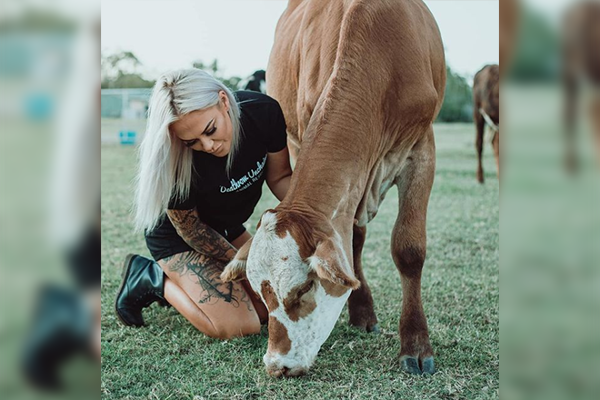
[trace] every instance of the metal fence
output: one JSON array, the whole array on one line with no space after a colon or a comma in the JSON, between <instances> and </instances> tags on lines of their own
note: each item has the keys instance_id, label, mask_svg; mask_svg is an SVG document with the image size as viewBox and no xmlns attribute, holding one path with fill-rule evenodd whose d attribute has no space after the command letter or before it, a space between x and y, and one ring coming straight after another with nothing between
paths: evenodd
<instances>
[{"instance_id":1,"label":"metal fence","mask_svg":"<svg viewBox=\"0 0 600 400\"><path fill-rule=\"evenodd\" d=\"M101 138L103 143L118 143L129 145L139 143L143 135L146 123L146 119L151 89L103 89L101 92Z\"/></svg>"}]
</instances>

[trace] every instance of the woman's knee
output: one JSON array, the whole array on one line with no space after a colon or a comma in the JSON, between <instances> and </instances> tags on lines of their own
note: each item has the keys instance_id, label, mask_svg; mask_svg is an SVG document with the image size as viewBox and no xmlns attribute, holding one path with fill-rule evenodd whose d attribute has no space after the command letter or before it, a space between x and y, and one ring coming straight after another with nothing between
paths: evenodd
<instances>
[{"instance_id":1,"label":"woman's knee","mask_svg":"<svg viewBox=\"0 0 600 400\"><path fill-rule=\"evenodd\" d=\"M207 335L216 339L227 340L233 338L256 334L260 333L261 326L257 316L253 318L249 318L246 320L240 321L234 318L229 320L216 322L212 321L213 329Z\"/></svg>"}]
</instances>

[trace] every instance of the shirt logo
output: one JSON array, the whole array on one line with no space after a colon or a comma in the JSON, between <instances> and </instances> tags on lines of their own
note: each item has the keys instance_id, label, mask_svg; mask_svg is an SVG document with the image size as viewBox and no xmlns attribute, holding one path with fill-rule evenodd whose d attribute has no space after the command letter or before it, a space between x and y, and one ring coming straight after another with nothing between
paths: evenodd
<instances>
[{"instance_id":1,"label":"shirt logo","mask_svg":"<svg viewBox=\"0 0 600 400\"><path fill-rule=\"evenodd\" d=\"M262 161L256 161L256 168L249 171L245 174L238 180L231 179L230 183L230 187L220 186L220 192L223 193L238 192L246 189L259 179L262 174L267 159L267 155L265 155Z\"/></svg>"}]
</instances>

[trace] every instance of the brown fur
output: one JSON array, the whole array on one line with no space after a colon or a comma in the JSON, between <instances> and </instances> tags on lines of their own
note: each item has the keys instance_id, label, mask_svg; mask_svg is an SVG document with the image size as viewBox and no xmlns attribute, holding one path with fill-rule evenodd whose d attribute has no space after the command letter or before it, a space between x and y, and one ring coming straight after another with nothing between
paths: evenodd
<instances>
[{"instance_id":1,"label":"brown fur","mask_svg":"<svg viewBox=\"0 0 600 400\"><path fill-rule=\"evenodd\" d=\"M288 335L287 328L282 324L278 320L272 316L270 316L268 326L269 337L268 342L268 351L271 353L277 353L283 355L287 354L291 349L291 342Z\"/></svg>"},{"instance_id":2,"label":"brown fur","mask_svg":"<svg viewBox=\"0 0 600 400\"><path fill-rule=\"evenodd\" d=\"M282 238L286 236L288 232L299 246L299 253L301 258L305 260L313 254L317 246L318 241L326 237L324 232L314 230L317 217L310 212L299 210L292 212L282 209L280 210L269 210L266 212L275 212L277 217L277 222L275 230L278 237Z\"/></svg>"},{"instance_id":3,"label":"brown fur","mask_svg":"<svg viewBox=\"0 0 600 400\"><path fill-rule=\"evenodd\" d=\"M314 288L314 280L310 278L307 281L293 288L288 295L283 301L284 309L286 313L292 321L296 322L301 318L303 318L310 314L316 307L316 303L314 297L314 291L312 287L308 290L308 285L312 282Z\"/></svg>"},{"instance_id":4,"label":"brown fur","mask_svg":"<svg viewBox=\"0 0 600 400\"><path fill-rule=\"evenodd\" d=\"M419 187L410 183L417 181L421 183L430 190L434 177L434 171L426 167L423 159L415 158L412 162L411 167L405 170L401 179L408 184L400 187L399 196L404 198L405 202L400 209L394 228L392 243L392 255L402 278L402 293L403 297L402 310L399 327L402 344L401 355L413 355L418 354L420 359L431 356L433 352L429 340L427 324L423 309L421 298L421 274L426 256L426 212L428 203L429 193L422 193ZM427 158L433 155L426 153L434 150L425 143L420 143L419 157Z\"/></svg>"},{"instance_id":5,"label":"brown fur","mask_svg":"<svg viewBox=\"0 0 600 400\"><path fill-rule=\"evenodd\" d=\"M371 292L363 273L362 268L362 259L361 257L367 231L366 227L360 227L355 224L353 228L353 258L354 272L356 277L360 283L360 287L352 292L348 301L348 308L351 325L365 330L369 332L375 329L378 321L374 311L374 306Z\"/></svg>"},{"instance_id":6,"label":"brown fur","mask_svg":"<svg viewBox=\"0 0 600 400\"><path fill-rule=\"evenodd\" d=\"M594 97L589 108L595 137L596 151L598 162L600 162L600 119L598 115L600 98L600 5L597 1L586 1L574 5L566 15L564 22L563 37L563 82L565 90L565 117L567 142L566 146L565 163L568 171L575 172L579 165L576 149L575 137L576 133L576 117L581 85L582 81L587 83L594 87Z\"/></svg>"},{"instance_id":7,"label":"brown fur","mask_svg":"<svg viewBox=\"0 0 600 400\"><path fill-rule=\"evenodd\" d=\"M442 104L446 77L444 53L438 28L429 10L421 0L306 0L290 1L277 26L276 37L267 70L268 93L279 101L286 119L290 152L299 154L287 196L274 211L279 212L277 226L279 236L289 231L299 245L303 260L317 252L325 266L337 265L320 271L321 283L328 293L339 294L343 290L334 284L363 288L364 279L360 262L365 231L355 225L363 226L375 216L378 206L390 184L398 184L401 193L399 220L392 237L394 258L403 280L403 315L411 316L401 321L402 354L417 357L432 353L420 296L420 269L423 263L407 260L402 254L412 248L425 249L425 215L435 167L435 149L432 124ZM367 285L350 301L352 324L372 327L376 322Z\"/></svg>"},{"instance_id":8,"label":"brown fur","mask_svg":"<svg viewBox=\"0 0 600 400\"><path fill-rule=\"evenodd\" d=\"M484 182L482 159L483 144L486 121L481 113L482 109L499 128L500 123L500 71L498 65L488 65L481 70L475 75L473 89L473 105L474 119L476 127L476 149L478 158L477 175L477 179L480 183ZM497 166L497 175L499 179L499 130L494 135L492 142Z\"/></svg>"},{"instance_id":9,"label":"brown fur","mask_svg":"<svg viewBox=\"0 0 600 400\"><path fill-rule=\"evenodd\" d=\"M516 43L519 20L520 10L519 0L501 0L499 5L500 17L500 35L499 50L501 70L502 74L509 69Z\"/></svg>"},{"instance_id":10,"label":"brown fur","mask_svg":"<svg viewBox=\"0 0 600 400\"><path fill-rule=\"evenodd\" d=\"M261 284L261 291L269 312L272 312L279 307L279 304L276 296L273 290L269 281L263 281Z\"/></svg>"},{"instance_id":11,"label":"brown fur","mask_svg":"<svg viewBox=\"0 0 600 400\"><path fill-rule=\"evenodd\" d=\"M318 276L322 280L327 280L347 288L356 289L360 286L360 282L355 279L351 271L349 270L350 266L343 258L344 257L343 250L338 248L334 242L328 238L319 243L315 251L314 256L317 261L312 261L313 266Z\"/></svg>"},{"instance_id":12,"label":"brown fur","mask_svg":"<svg viewBox=\"0 0 600 400\"><path fill-rule=\"evenodd\" d=\"M340 297L345 294L348 290L348 288L347 287L330 281L325 279L320 279L320 283L323 288L328 295L334 297Z\"/></svg>"}]
</instances>

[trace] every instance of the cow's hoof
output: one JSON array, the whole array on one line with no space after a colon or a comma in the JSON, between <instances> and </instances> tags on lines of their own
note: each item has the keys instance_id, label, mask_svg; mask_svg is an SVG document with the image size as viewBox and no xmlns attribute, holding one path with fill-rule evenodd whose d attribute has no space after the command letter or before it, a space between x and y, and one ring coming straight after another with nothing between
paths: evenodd
<instances>
[{"instance_id":1,"label":"cow's hoof","mask_svg":"<svg viewBox=\"0 0 600 400\"><path fill-rule=\"evenodd\" d=\"M401 367L404 371L414 375L421 375L422 373L421 369L419 367L418 359L414 357L406 356L405 357L401 359Z\"/></svg>"},{"instance_id":2,"label":"cow's hoof","mask_svg":"<svg viewBox=\"0 0 600 400\"><path fill-rule=\"evenodd\" d=\"M435 372L434 360L433 357L427 357L422 360L422 367L419 366L419 362L418 358L409 356L403 356L401 359L401 369L413 375L433 375Z\"/></svg>"},{"instance_id":3,"label":"cow's hoof","mask_svg":"<svg viewBox=\"0 0 600 400\"><path fill-rule=\"evenodd\" d=\"M435 372L434 358L432 356L428 357L427 357L422 360L422 371L423 375L433 375Z\"/></svg>"},{"instance_id":4,"label":"cow's hoof","mask_svg":"<svg viewBox=\"0 0 600 400\"><path fill-rule=\"evenodd\" d=\"M378 323L372 324L356 324L350 323L351 326L364 332L378 334L380 333L380 329Z\"/></svg>"}]
</instances>

